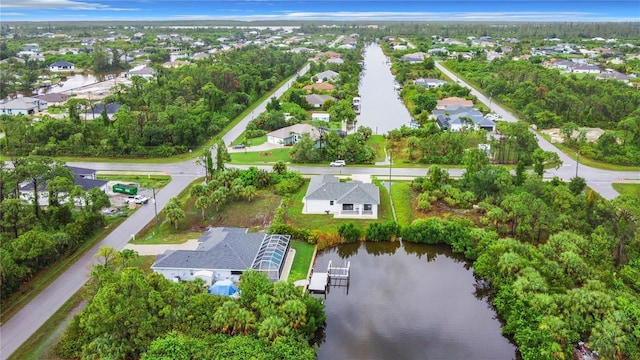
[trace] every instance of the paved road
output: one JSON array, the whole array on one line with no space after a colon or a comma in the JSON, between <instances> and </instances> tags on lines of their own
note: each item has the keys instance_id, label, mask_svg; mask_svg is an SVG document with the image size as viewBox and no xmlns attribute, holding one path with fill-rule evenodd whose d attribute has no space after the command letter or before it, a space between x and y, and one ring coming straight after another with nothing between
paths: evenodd
<instances>
[{"instance_id":1,"label":"paved road","mask_svg":"<svg viewBox=\"0 0 640 360\"><path fill-rule=\"evenodd\" d=\"M119 250L124 248L128 241L153 219L155 215L153 203L149 203L138 210L110 234L81 258L55 281L20 311L0 327L0 359L6 359L23 343L73 295L83 286L89 278L91 269L96 262L93 256L101 246L111 246ZM164 172L172 176L171 182L156 194L156 204L159 212L170 199L178 194L197 178L204 175L204 168L196 164L195 159L179 163L167 164L138 164L68 163L72 166L89 167L98 170L120 170ZM223 140L228 144L240 135L244 130L248 122L253 119L253 114L249 114L235 127L224 136ZM293 78L274 92L274 96L279 97L289 88ZM258 114L266 109L267 99L253 111ZM299 71L297 75L302 75L310 69L308 64Z\"/></svg>"},{"instance_id":2,"label":"paved road","mask_svg":"<svg viewBox=\"0 0 640 360\"><path fill-rule=\"evenodd\" d=\"M539 146L546 151L552 151L558 154L564 165L558 169L551 169L546 171L545 176L550 177L558 176L563 179L567 180L578 175L586 180L588 186L597 192L606 199L612 199L620 194L612 188L611 184L626 179L640 180L640 171L614 171L598 169L581 164L579 164L548 141L536 133L534 133L538 140ZM519 120L514 115L493 102L491 98L488 98L467 83L457 77L458 76L447 69L437 61L435 66L450 78L455 80L461 85L469 88L474 95L494 112L501 116L504 121L515 122Z\"/></svg>"}]
</instances>

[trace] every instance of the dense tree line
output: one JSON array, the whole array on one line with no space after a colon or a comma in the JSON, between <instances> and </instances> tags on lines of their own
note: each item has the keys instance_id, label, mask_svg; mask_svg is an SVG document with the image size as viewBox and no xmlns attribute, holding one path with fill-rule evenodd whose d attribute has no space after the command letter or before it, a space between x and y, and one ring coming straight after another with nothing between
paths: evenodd
<instances>
[{"instance_id":1,"label":"dense tree line","mask_svg":"<svg viewBox=\"0 0 640 360\"><path fill-rule=\"evenodd\" d=\"M574 178L569 184L558 180L544 182L539 174L526 174L520 166L514 175L503 169L489 166L488 159L482 160L480 156L468 156L465 161L468 169L462 179L454 182L445 171L433 166L426 177L414 179L412 186L418 209L428 211L432 202L445 201L452 207L468 207L475 203L480 210L482 227L478 227L467 218L426 218L416 220L402 230L402 240L427 244L444 243L474 261L474 272L491 285L493 303L504 322L503 333L512 336L524 359L572 358L575 344L584 340L590 348L599 352L602 358L611 359L619 358L640 359L640 282L640 227L640 200L630 196L621 196L611 201L604 200L586 187L583 178Z\"/></svg>"},{"instance_id":2,"label":"dense tree line","mask_svg":"<svg viewBox=\"0 0 640 360\"><path fill-rule=\"evenodd\" d=\"M575 142L571 142L571 134L569 131L569 145L572 145L592 157L623 165L640 165L640 111L640 93L623 82L612 80L597 80L588 76L580 78L573 75L562 74L557 70L550 69L524 61L505 61L487 62L463 61L448 61L447 66L462 74L494 97L520 112L527 121L541 128L560 127L570 124L586 127L597 127L613 131L600 138L596 144L587 144L586 139L578 137Z\"/></svg>"},{"instance_id":3,"label":"dense tree line","mask_svg":"<svg viewBox=\"0 0 640 360\"><path fill-rule=\"evenodd\" d=\"M18 116L3 116L1 122L6 131L6 144L9 153L17 155L32 153L44 155L70 155L128 157L143 157L148 156L163 157L186 152L201 145L217 133L258 98L299 69L306 62L302 55L270 49L248 48L222 53L214 59L174 69L159 68L156 79L149 81L139 77L134 77L130 86L119 84L113 94L103 100L104 104L111 102L123 105L111 120L104 114L83 118L82 113L91 112L92 104L81 101L69 102L69 117L62 120L46 118L32 126L25 118Z\"/></svg>"},{"instance_id":4,"label":"dense tree line","mask_svg":"<svg viewBox=\"0 0 640 360\"><path fill-rule=\"evenodd\" d=\"M238 299L208 294L203 282L174 283L155 273L145 275L140 269L124 267L117 261L95 266L87 288L92 296L85 308L73 318L57 347L59 355L66 358L155 359L315 359L314 345L316 335L322 328L326 319L322 301L300 291L291 283L283 282L272 283L263 273L249 271L242 274L239 286L241 295Z\"/></svg>"},{"instance_id":5,"label":"dense tree line","mask_svg":"<svg viewBox=\"0 0 640 360\"><path fill-rule=\"evenodd\" d=\"M85 191L79 186L74 186L75 175L63 164L47 158L31 156L17 159L9 169L4 162L0 162L0 291L2 301L15 292L20 286L52 263L77 249L83 243L98 229L105 225L101 209L110 205L107 195L99 189ZM31 196L21 196L19 189L21 182L32 185ZM40 191L48 195L46 203L49 205L44 210L39 204Z\"/></svg>"}]
</instances>

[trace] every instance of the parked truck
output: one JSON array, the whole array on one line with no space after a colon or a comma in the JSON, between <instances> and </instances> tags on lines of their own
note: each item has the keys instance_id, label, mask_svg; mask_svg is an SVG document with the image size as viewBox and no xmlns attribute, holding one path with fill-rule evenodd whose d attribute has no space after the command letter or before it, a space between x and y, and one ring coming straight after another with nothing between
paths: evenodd
<instances>
[{"instance_id":1,"label":"parked truck","mask_svg":"<svg viewBox=\"0 0 640 360\"><path fill-rule=\"evenodd\" d=\"M125 199L125 203L128 204L134 202L132 203L141 204L145 204L147 203L149 199L147 197L140 195L137 195L133 196L129 196L129 197Z\"/></svg>"}]
</instances>

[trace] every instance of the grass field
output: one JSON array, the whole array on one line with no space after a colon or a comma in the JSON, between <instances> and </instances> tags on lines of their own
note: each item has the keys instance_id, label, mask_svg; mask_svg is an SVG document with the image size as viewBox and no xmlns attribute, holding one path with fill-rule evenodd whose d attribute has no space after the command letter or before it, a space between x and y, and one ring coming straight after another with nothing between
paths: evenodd
<instances>
[{"instance_id":1,"label":"grass field","mask_svg":"<svg viewBox=\"0 0 640 360\"><path fill-rule=\"evenodd\" d=\"M306 279L309 269L311 266L312 257L316 246L300 241L291 241L291 247L296 250L296 253L289 276L288 281L293 282L299 280Z\"/></svg>"},{"instance_id":2,"label":"grass field","mask_svg":"<svg viewBox=\"0 0 640 360\"><path fill-rule=\"evenodd\" d=\"M623 195L629 195L634 196L638 198L640 198L640 184L617 183L613 183L612 185L614 189Z\"/></svg>"},{"instance_id":3,"label":"grass field","mask_svg":"<svg viewBox=\"0 0 640 360\"><path fill-rule=\"evenodd\" d=\"M412 195L410 186L411 182L401 181L393 181L391 188L391 193L399 225L406 226L410 224L415 218L411 207L412 201Z\"/></svg>"},{"instance_id":4,"label":"grass field","mask_svg":"<svg viewBox=\"0 0 640 360\"><path fill-rule=\"evenodd\" d=\"M251 152L249 151L245 152L241 152L231 153L231 163L236 164L246 164L259 165L272 164L281 161L290 162L291 160L289 156L289 153L291 149L290 147L286 147L265 151Z\"/></svg>"},{"instance_id":5,"label":"grass field","mask_svg":"<svg viewBox=\"0 0 640 360\"><path fill-rule=\"evenodd\" d=\"M97 178L101 180L114 181L121 181L127 183L136 183L142 188L150 189L154 188L156 189L160 189L167 185L171 181L171 177L168 175L146 175L116 174L98 174Z\"/></svg>"},{"instance_id":6,"label":"grass field","mask_svg":"<svg viewBox=\"0 0 640 360\"><path fill-rule=\"evenodd\" d=\"M382 135L371 135L367 141L366 144L370 146L374 149L376 155L375 162L381 162L386 160L385 147L386 141Z\"/></svg>"}]
</instances>

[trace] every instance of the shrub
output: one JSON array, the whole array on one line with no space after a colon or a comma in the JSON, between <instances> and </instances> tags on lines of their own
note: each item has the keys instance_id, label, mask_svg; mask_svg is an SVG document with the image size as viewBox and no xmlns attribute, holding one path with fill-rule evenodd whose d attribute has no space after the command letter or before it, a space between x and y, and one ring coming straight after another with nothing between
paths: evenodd
<instances>
[{"instance_id":1,"label":"shrub","mask_svg":"<svg viewBox=\"0 0 640 360\"><path fill-rule=\"evenodd\" d=\"M393 241L400 232L400 226L396 222L390 221L383 224L381 223L372 223L368 225L366 232L365 239L368 241Z\"/></svg>"},{"instance_id":2,"label":"shrub","mask_svg":"<svg viewBox=\"0 0 640 360\"><path fill-rule=\"evenodd\" d=\"M360 228L357 228L353 223L349 222L347 223L343 223L338 226L338 234L345 242L350 243L355 242L359 240L361 236L361 232Z\"/></svg>"}]
</instances>

